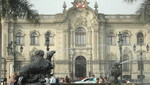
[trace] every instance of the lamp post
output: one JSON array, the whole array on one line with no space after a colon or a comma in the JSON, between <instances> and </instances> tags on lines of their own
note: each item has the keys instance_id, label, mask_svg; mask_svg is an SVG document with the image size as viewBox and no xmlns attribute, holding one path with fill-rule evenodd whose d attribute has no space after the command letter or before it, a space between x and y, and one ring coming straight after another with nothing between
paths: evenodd
<instances>
[{"instance_id":1,"label":"lamp post","mask_svg":"<svg viewBox=\"0 0 150 85\"><path fill-rule=\"evenodd\" d=\"M122 48L123 42L122 33L120 31L118 35L119 39L118 44L119 45L120 57L120 63L123 61L122 60ZM120 77L122 83L122 65L121 63L120 65L121 71L121 76Z\"/></svg>"},{"instance_id":2,"label":"lamp post","mask_svg":"<svg viewBox=\"0 0 150 85\"><path fill-rule=\"evenodd\" d=\"M17 62L16 57L17 51L16 50L17 44L18 43L14 42L11 41L8 45L7 49L8 55L13 54L14 60L14 67L13 65L14 69L14 73L15 72L17 71L17 67L16 60ZM23 50L23 46L21 44L20 51L21 53Z\"/></svg>"},{"instance_id":3,"label":"lamp post","mask_svg":"<svg viewBox=\"0 0 150 85\"><path fill-rule=\"evenodd\" d=\"M45 40L47 48L46 47L47 53L49 51L50 39L49 40L50 36L50 33L48 31L46 34L46 40ZM53 75L54 73L54 57L53 59ZM51 62L51 61L50 60L50 62Z\"/></svg>"},{"instance_id":4,"label":"lamp post","mask_svg":"<svg viewBox=\"0 0 150 85\"><path fill-rule=\"evenodd\" d=\"M47 46L46 50L49 51L49 44L50 42L49 37L50 35L47 31L46 38L46 46Z\"/></svg>"},{"instance_id":5,"label":"lamp post","mask_svg":"<svg viewBox=\"0 0 150 85\"><path fill-rule=\"evenodd\" d=\"M143 85L143 67L144 65L142 57L143 57L143 53L147 51L148 52L149 50L149 46L148 43L146 47L146 51L144 50L142 50L143 43L141 39L140 41L140 50L137 50L136 52L136 45L134 44L133 48L135 53L139 53L140 55L140 63L137 65L141 65L139 66L140 70L140 78L142 85Z\"/></svg>"}]
</instances>

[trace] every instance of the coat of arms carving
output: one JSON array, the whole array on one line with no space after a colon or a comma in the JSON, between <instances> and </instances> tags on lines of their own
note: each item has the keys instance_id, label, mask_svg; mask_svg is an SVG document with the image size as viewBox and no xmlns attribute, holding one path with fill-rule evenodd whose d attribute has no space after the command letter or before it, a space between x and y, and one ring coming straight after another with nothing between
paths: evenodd
<instances>
[{"instance_id":1,"label":"coat of arms carving","mask_svg":"<svg viewBox=\"0 0 150 85\"><path fill-rule=\"evenodd\" d=\"M84 8L85 4L85 0L75 0L75 3L78 8Z\"/></svg>"}]
</instances>

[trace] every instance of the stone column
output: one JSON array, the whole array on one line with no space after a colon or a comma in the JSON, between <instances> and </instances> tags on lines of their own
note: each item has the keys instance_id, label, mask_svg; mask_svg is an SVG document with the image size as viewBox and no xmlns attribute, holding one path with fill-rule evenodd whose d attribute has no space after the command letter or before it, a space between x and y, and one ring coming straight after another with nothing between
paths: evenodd
<instances>
[{"instance_id":1,"label":"stone column","mask_svg":"<svg viewBox=\"0 0 150 85\"><path fill-rule=\"evenodd\" d=\"M9 43L14 40L14 36L13 31L14 33L13 23L12 22L8 22L8 41Z\"/></svg>"},{"instance_id":2,"label":"stone column","mask_svg":"<svg viewBox=\"0 0 150 85\"><path fill-rule=\"evenodd\" d=\"M70 63L71 61L70 66L70 70L72 79L74 79L75 74L74 67L74 50L72 49L71 48L69 53L70 59Z\"/></svg>"},{"instance_id":3,"label":"stone column","mask_svg":"<svg viewBox=\"0 0 150 85\"><path fill-rule=\"evenodd\" d=\"M54 60L55 66L56 66L54 70L56 75L58 75L56 74L61 72L64 73L59 75L63 76L65 72L63 72L59 69L62 68L61 63L60 65L58 61L61 61L62 64L67 64L65 63L65 59L68 57L66 56L64 56L64 38L63 29L62 31L63 27L62 29L57 29L56 31L57 37L56 38L57 42L56 40L57 44L55 44L57 49L56 52L57 56L52 58L56 59ZM64 66L63 68L66 69L67 66L65 65ZM60 27L55 27L58 28Z\"/></svg>"},{"instance_id":4,"label":"stone column","mask_svg":"<svg viewBox=\"0 0 150 85\"><path fill-rule=\"evenodd\" d=\"M63 30L64 40L63 38L63 42L64 46L63 44L64 52L64 56L68 57L66 58L68 62L68 71L70 74L71 68L71 62L70 61L71 57L69 55L69 50L70 52L69 45L69 39L68 41L69 37L68 29L66 29L65 28L67 27L64 28L65 30Z\"/></svg>"},{"instance_id":5,"label":"stone column","mask_svg":"<svg viewBox=\"0 0 150 85\"><path fill-rule=\"evenodd\" d=\"M88 30L87 35L87 39L86 37L87 41L87 47L90 48L91 48L92 44L92 40L91 42L92 36L92 31L90 30ZM89 27L88 29L90 29Z\"/></svg>"},{"instance_id":6,"label":"stone column","mask_svg":"<svg viewBox=\"0 0 150 85\"><path fill-rule=\"evenodd\" d=\"M88 33L87 33L88 35L87 35L87 48L90 48L89 51L90 53L89 53L89 60L88 60L89 62L88 62L88 65L89 65L89 71L88 71L88 74L89 74L89 72L92 74L93 71L92 70L93 69L93 62L92 61L93 61L93 55L92 54L94 54L92 53L92 49L91 48L92 48L92 40L91 40L92 39L92 31L90 30L88 31ZM90 29L90 28L89 28Z\"/></svg>"},{"instance_id":7,"label":"stone column","mask_svg":"<svg viewBox=\"0 0 150 85\"><path fill-rule=\"evenodd\" d=\"M73 30L70 30L70 39L69 37L70 41L70 48L74 47L73 46Z\"/></svg>"},{"instance_id":8,"label":"stone column","mask_svg":"<svg viewBox=\"0 0 150 85\"><path fill-rule=\"evenodd\" d=\"M98 26L96 27L94 27L93 34L92 38L93 36L92 40L93 39L92 49L93 47L92 51L93 50L92 58L93 56L92 60L93 60L92 64L93 62L93 72L96 76L98 74L95 74L99 72L98 65L99 67L98 62L98 58L99 60L98 55L99 54L98 51L99 43L98 42L99 38L98 40Z\"/></svg>"},{"instance_id":9,"label":"stone column","mask_svg":"<svg viewBox=\"0 0 150 85\"><path fill-rule=\"evenodd\" d=\"M7 47L8 45L12 40L14 43L14 26L12 25L14 25L12 21L6 21L7 25L6 23L6 27L8 30L7 34L8 32L8 37L7 35L8 39L7 37L8 41L7 39L8 42L6 43L6 47L5 47L7 51ZM14 61L14 60L7 63L9 66L7 68L7 79L8 77L8 76L12 75L14 73L13 69L14 71L13 64L14 66ZM8 56L8 58L13 59L15 58L11 55L12 56Z\"/></svg>"},{"instance_id":10,"label":"stone column","mask_svg":"<svg viewBox=\"0 0 150 85\"><path fill-rule=\"evenodd\" d=\"M106 45L105 38L106 38L105 33L105 27L104 23L102 23L100 24L99 37L100 40L99 45L99 54L100 52L99 57L99 62L100 60L99 65L100 74L104 74L105 70L105 57L106 55L105 50L106 46L105 43Z\"/></svg>"},{"instance_id":11,"label":"stone column","mask_svg":"<svg viewBox=\"0 0 150 85\"><path fill-rule=\"evenodd\" d=\"M147 43L145 43L150 45L150 38L149 40L150 34L150 24L148 25L147 34Z\"/></svg>"}]
</instances>

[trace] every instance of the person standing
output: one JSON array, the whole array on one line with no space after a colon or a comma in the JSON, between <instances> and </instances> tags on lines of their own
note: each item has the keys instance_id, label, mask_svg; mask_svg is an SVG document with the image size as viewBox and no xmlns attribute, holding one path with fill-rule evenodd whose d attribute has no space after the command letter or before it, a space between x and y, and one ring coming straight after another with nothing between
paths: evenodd
<instances>
[{"instance_id":1,"label":"person standing","mask_svg":"<svg viewBox=\"0 0 150 85\"><path fill-rule=\"evenodd\" d=\"M13 75L9 76L9 78L8 85L14 85L13 79L14 77L14 75Z\"/></svg>"},{"instance_id":2,"label":"person standing","mask_svg":"<svg viewBox=\"0 0 150 85\"><path fill-rule=\"evenodd\" d=\"M7 78L4 78L4 85L7 85Z\"/></svg>"},{"instance_id":3,"label":"person standing","mask_svg":"<svg viewBox=\"0 0 150 85\"><path fill-rule=\"evenodd\" d=\"M100 77L100 79L99 83L104 83L104 79L101 75Z\"/></svg>"},{"instance_id":4,"label":"person standing","mask_svg":"<svg viewBox=\"0 0 150 85\"><path fill-rule=\"evenodd\" d=\"M97 78L96 81L96 83L99 83L99 78Z\"/></svg>"},{"instance_id":5,"label":"person standing","mask_svg":"<svg viewBox=\"0 0 150 85\"><path fill-rule=\"evenodd\" d=\"M18 73L14 73L14 78L13 79L14 85L19 85L17 84L19 77L17 74Z\"/></svg>"},{"instance_id":6,"label":"person standing","mask_svg":"<svg viewBox=\"0 0 150 85\"><path fill-rule=\"evenodd\" d=\"M56 84L56 79L52 73L52 75L50 79L50 84Z\"/></svg>"},{"instance_id":7,"label":"person standing","mask_svg":"<svg viewBox=\"0 0 150 85\"><path fill-rule=\"evenodd\" d=\"M59 81L60 84L63 84L65 80L63 80L65 79L61 77Z\"/></svg>"},{"instance_id":8,"label":"person standing","mask_svg":"<svg viewBox=\"0 0 150 85\"><path fill-rule=\"evenodd\" d=\"M66 84L70 83L70 79L67 75L65 78L65 83L68 83Z\"/></svg>"},{"instance_id":9,"label":"person standing","mask_svg":"<svg viewBox=\"0 0 150 85\"><path fill-rule=\"evenodd\" d=\"M107 78L108 77L104 77L104 82L107 83L108 83Z\"/></svg>"},{"instance_id":10,"label":"person standing","mask_svg":"<svg viewBox=\"0 0 150 85\"><path fill-rule=\"evenodd\" d=\"M92 75L93 79L93 83L96 83L97 79L96 81L97 77L96 79L95 75Z\"/></svg>"}]
</instances>

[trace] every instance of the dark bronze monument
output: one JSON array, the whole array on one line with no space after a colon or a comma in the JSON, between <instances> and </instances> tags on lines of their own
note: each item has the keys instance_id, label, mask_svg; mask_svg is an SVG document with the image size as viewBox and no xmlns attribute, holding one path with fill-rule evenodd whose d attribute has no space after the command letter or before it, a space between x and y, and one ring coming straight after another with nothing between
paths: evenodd
<instances>
[{"instance_id":1,"label":"dark bronze monument","mask_svg":"<svg viewBox=\"0 0 150 85\"><path fill-rule=\"evenodd\" d=\"M45 76L50 74L51 73L51 69L53 69L53 67L51 63L51 59L52 57L55 53L55 51L50 51L47 53L47 57L46 59L42 56L44 56L44 51L40 50L39 50L35 52L35 60L28 65L23 67L20 71L20 77L18 81L18 84L21 85L44 85L45 80Z\"/></svg>"}]
</instances>

